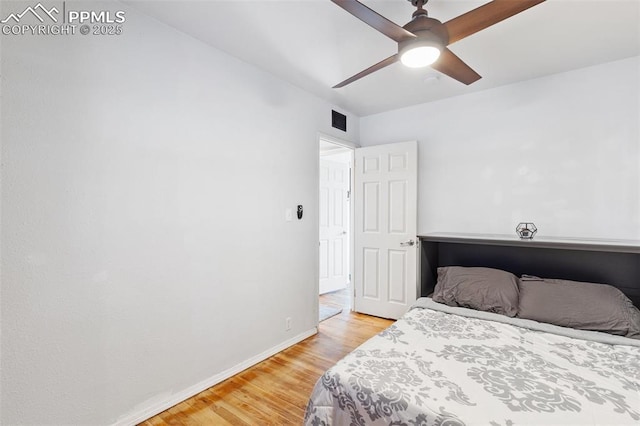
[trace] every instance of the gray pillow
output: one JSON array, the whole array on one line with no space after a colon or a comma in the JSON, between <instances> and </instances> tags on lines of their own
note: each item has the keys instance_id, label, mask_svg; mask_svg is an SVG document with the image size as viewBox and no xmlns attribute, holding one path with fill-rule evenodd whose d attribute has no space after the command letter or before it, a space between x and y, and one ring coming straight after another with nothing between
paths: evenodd
<instances>
[{"instance_id":1,"label":"gray pillow","mask_svg":"<svg viewBox=\"0 0 640 426\"><path fill-rule=\"evenodd\" d=\"M640 340L640 312L626 296L618 289L610 285L580 282L556 279L536 279L529 278L520 280L519 285L520 292L519 317L576 329L597 331L634 338Z\"/></svg>"},{"instance_id":2,"label":"gray pillow","mask_svg":"<svg viewBox=\"0 0 640 426\"><path fill-rule=\"evenodd\" d=\"M450 266L438 268L438 276L432 299L437 302L446 304L450 306L458 306L502 314L513 317L517 314L519 299L518 292L517 277L509 272L491 268Z\"/></svg>"}]
</instances>

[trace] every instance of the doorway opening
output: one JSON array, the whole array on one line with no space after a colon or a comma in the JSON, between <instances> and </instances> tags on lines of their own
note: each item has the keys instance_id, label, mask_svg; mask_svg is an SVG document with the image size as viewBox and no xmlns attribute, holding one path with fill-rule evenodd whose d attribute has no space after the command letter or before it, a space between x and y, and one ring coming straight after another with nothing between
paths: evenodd
<instances>
[{"instance_id":1,"label":"doorway opening","mask_svg":"<svg viewBox=\"0 0 640 426\"><path fill-rule=\"evenodd\" d=\"M352 268L353 262L352 203L353 195L352 191L353 165L354 158L353 147L320 136L319 147L319 303L319 322L341 313L348 314L352 306L353 285L352 280Z\"/></svg>"}]
</instances>

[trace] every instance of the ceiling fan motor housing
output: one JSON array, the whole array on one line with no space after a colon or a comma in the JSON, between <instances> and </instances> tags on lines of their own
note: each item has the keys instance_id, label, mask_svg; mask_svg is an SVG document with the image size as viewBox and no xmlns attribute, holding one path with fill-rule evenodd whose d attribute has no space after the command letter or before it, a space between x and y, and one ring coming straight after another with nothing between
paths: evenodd
<instances>
[{"instance_id":1,"label":"ceiling fan motor housing","mask_svg":"<svg viewBox=\"0 0 640 426\"><path fill-rule=\"evenodd\" d=\"M435 19L424 16L418 16L403 27L406 30L414 34L417 38L410 38L403 40L398 43L398 51L401 56L407 49L418 45L433 46L441 50L448 45L449 36L447 30L441 22Z\"/></svg>"}]
</instances>

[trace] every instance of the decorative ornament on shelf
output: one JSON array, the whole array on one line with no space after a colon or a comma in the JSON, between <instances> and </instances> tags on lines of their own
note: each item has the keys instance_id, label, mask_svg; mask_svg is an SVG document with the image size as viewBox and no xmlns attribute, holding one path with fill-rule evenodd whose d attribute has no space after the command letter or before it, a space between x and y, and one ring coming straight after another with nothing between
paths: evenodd
<instances>
[{"instance_id":1,"label":"decorative ornament on shelf","mask_svg":"<svg viewBox=\"0 0 640 426\"><path fill-rule=\"evenodd\" d=\"M530 222L522 222L517 225L516 232L520 239L533 239L533 238L537 231L537 228L534 223Z\"/></svg>"}]
</instances>

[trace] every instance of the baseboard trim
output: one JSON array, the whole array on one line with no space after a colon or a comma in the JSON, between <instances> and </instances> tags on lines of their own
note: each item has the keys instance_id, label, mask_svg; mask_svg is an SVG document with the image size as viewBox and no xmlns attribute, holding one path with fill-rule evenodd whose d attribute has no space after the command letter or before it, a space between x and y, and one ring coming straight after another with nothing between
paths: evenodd
<instances>
[{"instance_id":1,"label":"baseboard trim","mask_svg":"<svg viewBox=\"0 0 640 426\"><path fill-rule=\"evenodd\" d=\"M134 412L127 415L113 423L112 426L132 426L142 422L201 392L213 386L286 349L317 333L317 326L288 340L228 369L168 397L159 401L154 402L150 407L142 407Z\"/></svg>"}]
</instances>

